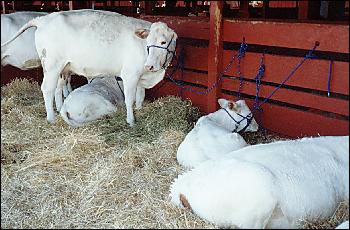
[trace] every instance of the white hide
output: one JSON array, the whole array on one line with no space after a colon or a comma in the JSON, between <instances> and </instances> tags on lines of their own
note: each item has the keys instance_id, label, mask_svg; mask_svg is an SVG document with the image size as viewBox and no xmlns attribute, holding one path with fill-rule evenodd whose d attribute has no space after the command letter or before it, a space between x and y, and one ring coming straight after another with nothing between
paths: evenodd
<instances>
[{"instance_id":1,"label":"white hide","mask_svg":"<svg viewBox=\"0 0 350 230\"><path fill-rule=\"evenodd\" d=\"M41 88L43 92L48 122L54 122L55 116L53 108L54 93L58 78L61 73L71 72L91 79L97 77L110 77L119 76L123 79L125 94L125 102L127 110L127 122L132 126L135 120L132 106L135 101L137 85L150 88L163 79L165 72L162 66L168 67L172 57L165 49L150 47L148 55L147 46L155 45L163 47L168 47L170 51L175 51L177 34L164 23L160 22L153 23L112 12L95 10L73 10L67 11L55 12L43 17L32 20L22 27L14 37L1 46L5 46L30 27L36 27L35 38L36 48L42 63L44 72L44 78ZM136 105L141 104L136 101Z\"/></svg>"},{"instance_id":2,"label":"white hide","mask_svg":"<svg viewBox=\"0 0 350 230\"><path fill-rule=\"evenodd\" d=\"M200 118L193 129L188 133L183 141L179 146L177 152L177 161L183 166L187 168L192 168L206 160L213 159L217 159L234 150L242 148L248 145L242 137L237 133L232 133L236 126L235 121L222 109L226 109L236 121L240 121L243 118L236 114L238 113L245 117L252 112L250 110L243 99L235 102L224 99L219 99L218 101L221 107L218 111L209 114ZM254 118L245 131L249 131L253 132L258 130L258 125ZM247 120L243 120L238 126L237 131L241 130L247 125Z\"/></svg>"},{"instance_id":3,"label":"white hide","mask_svg":"<svg viewBox=\"0 0 350 230\"><path fill-rule=\"evenodd\" d=\"M266 144L252 145L232 152L217 160L212 160L204 162L192 170L180 175L171 186L171 201L178 206L189 205L195 214L221 227L258 228L296 228L300 220L320 218L329 218L334 212L340 202L349 200L349 136L326 136L328 137L306 138L288 141L282 141ZM182 201L179 200L182 193Z\"/></svg>"},{"instance_id":4,"label":"white hide","mask_svg":"<svg viewBox=\"0 0 350 230\"><path fill-rule=\"evenodd\" d=\"M16 67L22 70L26 70L34 68L37 68L41 66L40 59L37 53L35 46L35 42L34 38L35 28L31 28L25 31L21 37L5 47L1 47L1 66L10 65ZM34 18L41 16L47 15L47 13L41 12L17 12L9 14L1 14L1 45L8 40L26 23Z\"/></svg>"},{"instance_id":5,"label":"white hide","mask_svg":"<svg viewBox=\"0 0 350 230\"><path fill-rule=\"evenodd\" d=\"M72 91L65 100L61 109L60 113L62 117L70 126L75 127L81 126L86 123L92 121L96 120L106 115L116 112L118 106L124 105L124 101L122 89L123 89L123 85L122 81L118 81L114 78L106 77L104 78L98 78L94 79L91 83L84 85Z\"/></svg>"},{"instance_id":6,"label":"white hide","mask_svg":"<svg viewBox=\"0 0 350 230\"><path fill-rule=\"evenodd\" d=\"M36 49L35 44L35 28L30 28L24 32L23 35L8 45L1 48L1 65L3 66L10 65L18 68L22 70L27 70L35 68L41 67L41 62ZM9 14L1 14L1 44L8 40L26 23L34 18L47 15L49 13L41 12L28 12L25 11L21 12L17 12ZM57 110L59 111L63 101L62 96L62 91L65 98L72 90L70 83L70 76L62 76L58 79L58 83L56 88L55 99Z\"/></svg>"},{"instance_id":7,"label":"white hide","mask_svg":"<svg viewBox=\"0 0 350 230\"><path fill-rule=\"evenodd\" d=\"M349 221L346 221L342 223L335 228L336 229L349 229Z\"/></svg>"}]
</instances>

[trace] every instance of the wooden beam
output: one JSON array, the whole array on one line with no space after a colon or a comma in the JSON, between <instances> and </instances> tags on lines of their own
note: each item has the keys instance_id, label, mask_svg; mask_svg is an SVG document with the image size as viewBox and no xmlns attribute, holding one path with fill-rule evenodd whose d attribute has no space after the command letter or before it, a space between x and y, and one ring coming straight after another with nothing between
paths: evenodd
<instances>
[{"instance_id":1,"label":"wooden beam","mask_svg":"<svg viewBox=\"0 0 350 230\"><path fill-rule=\"evenodd\" d=\"M223 46L223 11L224 1L211 1L210 10L210 28L208 56L208 88L216 84L220 76L218 75L222 73ZM207 112L213 112L218 109L218 105L217 100L220 95L220 88L221 84L219 83L215 88L211 90L208 94Z\"/></svg>"},{"instance_id":2,"label":"wooden beam","mask_svg":"<svg viewBox=\"0 0 350 230\"><path fill-rule=\"evenodd\" d=\"M298 18L299 20L303 20L308 19L308 6L309 2L307 1L298 1Z\"/></svg>"}]
</instances>

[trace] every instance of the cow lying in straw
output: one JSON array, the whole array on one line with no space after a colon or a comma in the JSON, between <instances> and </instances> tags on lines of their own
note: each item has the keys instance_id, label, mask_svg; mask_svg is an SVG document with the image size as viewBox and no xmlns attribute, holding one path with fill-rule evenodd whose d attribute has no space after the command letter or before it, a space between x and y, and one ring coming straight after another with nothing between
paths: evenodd
<instances>
[{"instance_id":1,"label":"cow lying in straw","mask_svg":"<svg viewBox=\"0 0 350 230\"><path fill-rule=\"evenodd\" d=\"M326 136L328 137L307 138L248 146L225 155L225 157L218 160L211 160L204 162L192 170L180 175L171 186L171 201L181 207L188 207L201 217L221 227L258 228L278 228L282 229L298 227L298 221L305 219L323 219L332 216L339 203L343 201L349 202L349 136Z\"/></svg>"},{"instance_id":2,"label":"cow lying in straw","mask_svg":"<svg viewBox=\"0 0 350 230\"><path fill-rule=\"evenodd\" d=\"M234 150L239 149L248 145L246 142L237 132L242 131L249 131L253 132L258 130L258 125L253 116L249 108L243 99L235 102L224 99L219 99L218 102L221 107L218 111L202 117L198 121L195 126L187 135L184 140L179 146L177 153L177 161L183 166L187 168L192 168L204 161L210 159L216 159Z\"/></svg>"},{"instance_id":3,"label":"cow lying in straw","mask_svg":"<svg viewBox=\"0 0 350 230\"><path fill-rule=\"evenodd\" d=\"M97 10L74 10L68 11L55 12L48 15L33 19L26 24L8 41L4 43L2 47L8 45L30 27L36 27L35 36L36 49L41 61L44 73L44 78L41 87L43 93L48 121L52 123L56 119L53 107L53 101L58 78L63 73L73 73L90 78L105 76L109 77L120 76L123 80L128 123L133 127L135 120L133 110L133 105L135 101L137 88L143 75L149 75L145 80L153 83L144 84L150 88L162 80L165 74L165 70L170 63L175 53L177 34L164 23L160 22L153 23L138 19L121 15L117 13Z\"/></svg>"},{"instance_id":4,"label":"cow lying in straw","mask_svg":"<svg viewBox=\"0 0 350 230\"><path fill-rule=\"evenodd\" d=\"M117 111L117 107L124 105L123 85L122 81L118 81L117 78L103 77L105 78L96 78L90 83L82 86L78 88L71 92L65 100L61 109L60 113L62 117L69 125L73 127L77 127L82 125L88 122L98 119L106 115L113 113Z\"/></svg>"}]
</instances>

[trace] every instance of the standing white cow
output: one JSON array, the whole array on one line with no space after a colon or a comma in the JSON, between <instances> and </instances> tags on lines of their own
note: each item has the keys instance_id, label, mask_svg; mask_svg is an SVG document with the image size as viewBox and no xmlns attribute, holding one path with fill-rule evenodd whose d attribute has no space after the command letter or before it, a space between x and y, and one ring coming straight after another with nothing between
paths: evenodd
<instances>
[{"instance_id":1,"label":"standing white cow","mask_svg":"<svg viewBox=\"0 0 350 230\"><path fill-rule=\"evenodd\" d=\"M209 160L199 165L192 170L180 175L171 186L171 196L172 202L179 206L184 206L190 208L201 217L221 227L258 228L276 228L285 229L298 227L299 221L306 219L323 219L331 217L341 201L349 202L349 136L327 136L314 138L305 138L297 140L282 141L266 144L251 145L227 154L218 160Z\"/></svg>"},{"instance_id":2,"label":"standing white cow","mask_svg":"<svg viewBox=\"0 0 350 230\"><path fill-rule=\"evenodd\" d=\"M1 47L1 66L11 65L18 68L22 70L27 70L36 68L41 67L41 62L36 49L35 44L35 35L34 37L35 29L31 28L24 32L22 36L14 41L10 44L4 47ZM36 12L24 11L22 12L17 12L9 14L1 14L1 44L7 41L25 24L29 21L37 17L44 16L49 13L43 12ZM67 76L61 76L58 80L55 97L56 101L56 107L60 110L60 101L62 101L62 90L65 97L73 90L70 83L70 75Z\"/></svg>"},{"instance_id":3,"label":"standing white cow","mask_svg":"<svg viewBox=\"0 0 350 230\"><path fill-rule=\"evenodd\" d=\"M61 73L72 72L90 78L105 76L109 77L120 76L123 80L128 123L133 126L135 120L132 107L135 101L137 87L150 88L162 80L165 74L165 70L174 56L177 36L175 32L164 23L160 22L153 23L111 12L94 10L75 10L56 12L30 21L19 30L16 35L2 46L6 46L28 28L37 27L35 34L36 49L40 57L44 73L44 79L41 87L44 98L48 122L54 122L53 99L58 77ZM144 74L148 75L141 83L140 79Z\"/></svg>"},{"instance_id":4,"label":"standing white cow","mask_svg":"<svg viewBox=\"0 0 350 230\"><path fill-rule=\"evenodd\" d=\"M70 126L75 127L81 126L85 123L98 119L106 115L113 113L117 111L118 106L124 105L123 88L123 83L115 78L107 77L102 78L96 78L90 83L82 86L72 91L65 100L61 109L60 113L62 117Z\"/></svg>"},{"instance_id":5,"label":"standing white cow","mask_svg":"<svg viewBox=\"0 0 350 230\"><path fill-rule=\"evenodd\" d=\"M177 161L183 166L187 168L192 168L206 160L213 159L217 159L234 150L242 148L248 145L245 141L242 136L236 133L240 131L249 131L253 132L257 131L259 126L253 117L252 113L243 99L235 102L221 98L217 100L221 108L217 111L209 114L200 118L193 129L188 133L183 141L179 146L177 152Z\"/></svg>"}]
</instances>

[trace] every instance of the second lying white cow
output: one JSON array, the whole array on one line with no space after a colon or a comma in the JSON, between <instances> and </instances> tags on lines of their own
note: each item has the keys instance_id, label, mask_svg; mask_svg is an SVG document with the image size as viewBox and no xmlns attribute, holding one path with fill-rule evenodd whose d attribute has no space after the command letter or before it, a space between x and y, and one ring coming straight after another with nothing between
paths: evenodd
<instances>
[{"instance_id":1,"label":"second lying white cow","mask_svg":"<svg viewBox=\"0 0 350 230\"><path fill-rule=\"evenodd\" d=\"M90 78L105 76L109 77L120 76L123 80L124 85L125 101L127 112L127 122L132 126L135 120L133 110L136 94L136 89L139 84L143 84L145 88L150 88L162 80L165 74L165 70L174 56L177 36L175 32L164 23L160 22L153 23L138 19L121 15L113 12L93 10L74 10L57 12L32 20L22 27L15 36L1 46L7 46L22 33L29 28L36 27L35 38L36 48L40 58L44 72L44 78L41 87L44 98L48 122L54 122L55 118L53 106L53 101L58 78L61 73L73 73ZM149 75L143 80L144 84L139 81L145 74Z\"/></svg>"},{"instance_id":2,"label":"second lying white cow","mask_svg":"<svg viewBox=\"0 0 350 230\"><path fill-rule=\"evenodd\" d=\"M98 78L94 79L91 83L84 85L78 88L71 92L65 100L61 109L60 113L62 117L69 125L73 127L77 127L91 121L96 120L106 115L113 113L117 111L117 107L124 105L123 89L123 85L122 81L117 81L116 78L105 77L103 78Z\"/></svg>"},{"instance_id":3,"label":"second lying white cow","mask_svg":"<svg viewBox=\"0 0 350 230\"><path fill-rule=\"evenodd\" d=\"M230 153L218 160L211 160L204 162L192 170L180 175L171 186L171 199L173 203L181 207L185 206L192 209L197 215L221 227L258 228L276 228L285 229L298 227L298 221L305 219L322 219L331 217L341 201L349 202L349 136L336 137L331 135L326 137L308 138L289 141L282 141L266 144L252 145Z\"/></svg>"},{"instance_id":4,"label":"second lying white cow","mask_svg":"<svg viewBox=\"0 0 350 230\"><path fill-rule=\"evenodd\" d=\"M221 109L215 112L200 118L193 129L188 133L184 140L179 146L177 153L177 161L183 166L187 168L192 168L204 161L210 159L217 159L234 150L242 148L248 145L242 137L237 133L246 127L245 131L249 131L253 132L258 130L258 125L253 116L249 108L243 99L235 102L224 99L219 99L218 102L221 107Z\"/></svg>"}]
</instances>

